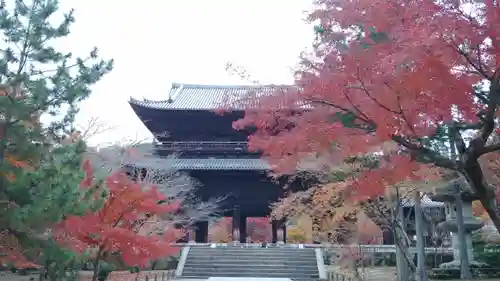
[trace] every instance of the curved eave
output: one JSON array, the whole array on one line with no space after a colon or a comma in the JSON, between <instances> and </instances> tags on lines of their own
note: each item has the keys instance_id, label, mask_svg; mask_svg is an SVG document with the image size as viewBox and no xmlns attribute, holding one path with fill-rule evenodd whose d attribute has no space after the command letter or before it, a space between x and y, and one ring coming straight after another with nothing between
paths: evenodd
<instances>
[{"instance_id":1,"label":"curved eave","mask_svg":"<svg viewBox=\"0 0 500 281\"><path fill-rule=\"evenodd\" d=\"M148 109L162 110L175 111L211 111L224 110L223 106L219 106L215 103L195 104L197 103L190 104L186 104L178 105L175 101L169 100L150 100L146 99L140 100L130 97L129 104L133 107L138 107ZM227 108L228 111L242 111L243 108L240 109L235 107L236 108Z\"/></svg>"},{"instance_id":2,"label":"curved eave","mask_svg":"<svg viewBox=\"0 0 500 281\"><path fill-rule=\"evenodd\" d=\"M143 108L154 109L163 110L167 110L176 109L171 107L172 103L168 100L151 100L145 99L141 100L130 97L129 104L134 108L138 108L136 107Z\"/></svg>"},{"instance_id":3,"label":"curved eave","mask_svg":"<svg viewBox=\"0 0 500 281\"><path fill-rule=\"evenodd\" d=\"M149 109L158 110L157 108L150 107L144 106L144 105L140 103L136 103L136 102L131 100L129 103L132 109L136 115L147 128L151 131L151 128L147 125L151 122L147 122L150 120L145 119L144 115L144 111Z\"/></svg>"}]
</instances>

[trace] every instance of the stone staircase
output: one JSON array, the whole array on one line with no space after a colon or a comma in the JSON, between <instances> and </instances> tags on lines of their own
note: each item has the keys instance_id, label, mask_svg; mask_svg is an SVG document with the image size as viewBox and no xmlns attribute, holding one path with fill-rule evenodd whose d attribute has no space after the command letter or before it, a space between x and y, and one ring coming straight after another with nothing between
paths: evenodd
<instances>
[{"instance_id":1,"label":"stone staircase","mask_svg":"<svg viewBox=\"0 0 500 281\"><path fill-rule=\"evenodd\" d=\"M195 246L190 248L182 272L178 270L180 274L179 278L198 278L221 277L251 277L274 278L290 278L294 280L318 280L320 277L317 262L315 250L310 248L300 249L296 248L274 247L266 248L234 246L211 248L208 246Z\"/></svg>"}]
</instances>

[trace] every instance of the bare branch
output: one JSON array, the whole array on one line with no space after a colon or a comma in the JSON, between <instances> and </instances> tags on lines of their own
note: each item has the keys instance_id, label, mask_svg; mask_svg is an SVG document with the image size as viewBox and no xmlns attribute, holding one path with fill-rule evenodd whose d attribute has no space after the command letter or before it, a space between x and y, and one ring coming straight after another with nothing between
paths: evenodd
<instances>
[{"instance_id":1,"label":"bare branch","mask_svg":"<svg viewBox=\"0 0 500 281\"><path fill-rule=\"evenodd\" d=\"M77 130L81 133L79 133L81 138L86 141L96 136L113 130L116 129L116 126L110 126L108 125L104 122L99 119L99 117L93 117L88 120L87 124L83 125L77 125Z\"/></svg>"},{"instance_id":2,"label":"bare branch","mask_svg":"<svg viewBox=\"0 0 500 281\"><path fill-rule=\"evenodd\" d=\"M125 146L116 145L103 148L90 148L87 154L87 158L92 164L94 170L97 177L104 177L112 173L120 171L126 172L136 181L146 188L154 186L163 194L164 194L169 202L176 202L180 203L181 209L174 214L170 214L162 218L162 224L165 228L169 225L189 225L197 221L205 221L210 220L217 215L218 209L223 198L214 198L207 201L203 201L196 197L196 191L201 184L191 177L186 173L176 170L174 165L176 157L172 156L164 158L154 155L153 144L149 143L133 143Z\"/></svg>"}]
</instances>

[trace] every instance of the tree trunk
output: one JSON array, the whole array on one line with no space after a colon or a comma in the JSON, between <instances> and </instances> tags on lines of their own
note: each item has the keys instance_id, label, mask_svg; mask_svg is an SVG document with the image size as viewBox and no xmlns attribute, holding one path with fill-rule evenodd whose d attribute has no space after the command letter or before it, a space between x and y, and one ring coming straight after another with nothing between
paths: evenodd
<instances>
[{"instance_id":1,"label":"tree trunk","mask_svg":"<svg viewBox=\"0 0 500 281\"><path fill-rule=\"evenodd\" d=\"M497 208L496 203L496 197L495 190L489 187L485 178L484 173L477 158L465 157L464 166L464 172L466 179L474 193L479 196L482 205L488 214L493 224L500 234L500 215Z\"/></svg>"},{"instance_id":2,"label":"tree trunk","mask_svg":"<svg viewBox=\"0 0 500 281\"><path fill-rule=\"evenodd\" d=\"M416 235L417 259L417 272L418 280L423 281L428 281L426 270L425 261L425 249L424 230L423 219L422 217L423 213L421 203L421 197L419 191L414 191L414 199L415 203L414 208L415 213L416 229Z\"/></svg>"},{"instance_id":3,"label":"tree trunk","mask_svg":"<svg viewBox=\"0 0 500 281\"><path fill-rule=\"evenodd\" d=\"M97 281L97 280L99 276L99 262L101 258L102 248L99 248L98 253L97 251L95 259L93 262L93 272L92 281Z\"/></svg>"}]
</instances>

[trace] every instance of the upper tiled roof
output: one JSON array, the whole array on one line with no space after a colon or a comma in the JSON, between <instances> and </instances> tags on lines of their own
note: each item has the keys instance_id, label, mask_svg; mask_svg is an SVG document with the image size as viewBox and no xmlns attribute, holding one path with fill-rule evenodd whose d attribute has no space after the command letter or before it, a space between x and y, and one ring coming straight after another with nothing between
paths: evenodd
<instances>
[{"instance_id":1,"label":"upper tiled roof","mask_svg":"<svg viewBox=\"0 0 500 281\"><path fill-rule=\"evenodd\" d=\"M242 107L246 100L251 96L260 95L258 96L269 94L280 88L288 88L291 86L269 85L209 85L189 84L173 83L166 100L138 100L131 97L130 103L145 107L159 109L188 110L210 110L227 107L236 108Z\"/></svg>"}]
</instances>

